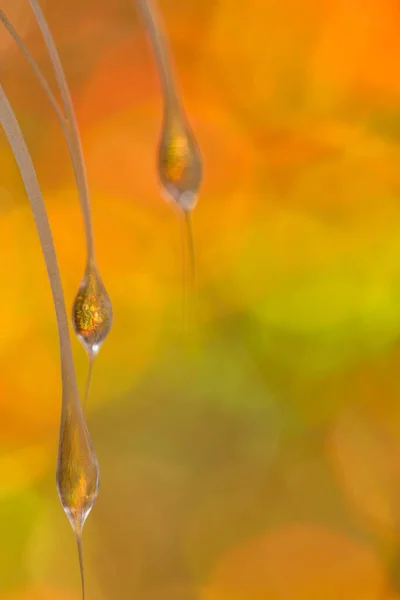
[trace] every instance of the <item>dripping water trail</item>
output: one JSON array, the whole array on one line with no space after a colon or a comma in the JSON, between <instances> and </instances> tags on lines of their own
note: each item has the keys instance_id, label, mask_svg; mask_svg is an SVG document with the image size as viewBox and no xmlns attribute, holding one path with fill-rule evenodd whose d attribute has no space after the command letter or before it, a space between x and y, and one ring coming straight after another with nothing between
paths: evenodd
<instances>
[{"instance_id":1,"label":"dripping water trail","mask_svg":"<svg viewBox=\"0 0 400 600\"><path fill-rule=\"evenodd\" d=\"M85 390L83 400L83 408L85 409L87 406L90 387L91 382L94 363L94 357L92 352L90 352L89 354L88 352L89 364L88 372L87 376Z\"/></svg>"},{"instance_id":2,"label":"dripping water trail","mask_svg":"<svg viewBox=\"0 0 400 600\"><path fill-rule=\"evenodd\" d=\"M81 582L82 600L85 600L85 588L84 565L83 558L82 535L82 527L77 525L75 527L75 535L77 544L79 563Z\"/></svg>"},{"instance_id":3,"label":"dripping water trail","mask_svg":"<svg viewBox=\"0 0 400 600\"><path fill-rule=\"evenodd\" d=\"M195 252L194 239L191 220L191 215L189 211L183 209L182 216L182 260L183 282L183 325L184 333L188 334L194 323L196 299L196 282L195 277L196 273L195 264Z\"/></svg>"},{"instance_id":4,"label":"dripping water trail","mask_svg":"<svg viewBox=\"0 0 400 600\"><path fill-rule=\"evenodd\" d=\"M184 211L185 219L185 224L187 240L189 259L189 273L190 279L189 283L191 292L194 297L196 289L196 279L195 281L196 273L195 249L191 215L190 211Z\"/></svg>"},{"instance_id":5,"label":"dripping water trail","mask_svg":"<svg viewBox=\"0 0 400 600\"><path fill-rule=\"evenodd\" d=\"M184 335L187 331L187 315L188 293L187 291L188 287L187 264L187 257L186 246L187 242L186 237L186 227L184 214L182 212L181 217L181 252L182 274L182 330Z\"/></svg>"}]
</instances>

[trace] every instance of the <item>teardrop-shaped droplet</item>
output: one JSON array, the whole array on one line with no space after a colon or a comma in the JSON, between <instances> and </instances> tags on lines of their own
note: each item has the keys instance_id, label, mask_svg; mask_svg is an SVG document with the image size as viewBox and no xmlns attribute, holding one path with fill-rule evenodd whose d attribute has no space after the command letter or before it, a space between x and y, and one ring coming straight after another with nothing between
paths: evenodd
<instances>
[{"instance_id":1,"label":"teardrop-shaped droplet","mask_svg":"<svg viewBox=\"0 0 400 600\"><path fill-rule=\"evenodd\" d=\"M68 401L63 408L61 424L57 470L57 487L60 499L65 512L75 532L81 531L85 521L97 497L99 485L99 467L90 436L86 426L80 405Z\"/></svg>"},{"instance_id":2,"label":"teardrop-shaped droplet","mask_svg":"<svg viewBox=\"0 0 400 600\"><path fill-rule=\"evenodd\" d=\"M56 479L58 493L64 510L74 531L77 540L82 588L82 596L83 600L85 596L84 574L82 550L82 532L84 524L97 498L99 487L99 466L86 425L79 402L74 402L64 398L61 422L59 448Z\"/></svg>"},{"instance_id":3,"label":"teardrop-shaped droplet","mask_svg":"<svg viewBox=\"0 0 400 600\"><path fill-rule=\"evenodd\" d=\"M93 263L89 263L83 280L80 286L73 305L73 313L72 317L75 333L82 343L90 356L96 355L109 332L111 328L113 315L111 302L103 283L97 270Z\"/></svg>"},{"instance_id":4,"label":"teardrop-shaped droplet","mask_svg":"<svg viewBox=\"0 0 400 600\"><path fill-rule=\"evenodd\" d=\"M196 204L198 192L202 181L202 162L200 152L194 135L184 117L179 114L165 116L159 151L159 160L158 164L160 181L169 197L177 203L186 211L193 209Z\"/></svg>"}]
</instances>

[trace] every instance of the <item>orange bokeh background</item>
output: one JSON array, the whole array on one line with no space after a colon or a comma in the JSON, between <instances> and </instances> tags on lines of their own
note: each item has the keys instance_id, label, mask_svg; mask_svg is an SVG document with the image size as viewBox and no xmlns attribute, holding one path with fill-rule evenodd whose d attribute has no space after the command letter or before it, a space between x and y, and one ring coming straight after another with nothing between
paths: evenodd
<instances>
[{"instance_id":1,"label":"orange bokeh background","mask_svg":"<svg viewBox=\"0 0 400 600\"><path fill-rule=\"evenodd\" d=\"M399 407L400 315L400 9L396 0L190 0L159 1L180 92L204 159L204 182L193 218L198 282L198 328L190 343L181 336L182 270L180 216L162 199L156 174L156 153L162 118L161 88L146 35L132 0L41 0L64 66L76 110L89 179L98 265L114 306L114 326L96 361L87 418L101 466L101 492L84 532L87 598L125 600L394 600L400 598L400 411ZM49 284L28 202L4 134L0 138L0 238L2 242L0 316L0 600L72 600L81 596L75 542L56 495L54 479L61 397L57 332ZM82 220L69 159L59 126L39 85L6 30L0 30L0 80L16 112L37 169L53 232L67 303L70 307L84 270L85 250ZM48 56L26 0L2 0L1 6L19 32L53 86L54 81ZM88 362L78 340L72 342L80 390L84 388Z\"/></svg>"}]
</instances>

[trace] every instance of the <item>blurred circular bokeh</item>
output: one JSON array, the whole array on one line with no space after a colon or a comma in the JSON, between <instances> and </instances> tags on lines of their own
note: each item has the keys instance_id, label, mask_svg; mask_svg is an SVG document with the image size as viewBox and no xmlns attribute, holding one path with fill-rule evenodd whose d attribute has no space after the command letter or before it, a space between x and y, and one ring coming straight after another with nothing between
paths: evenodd
<instances>
[{"instance_id":1,"label":"blurred circular bokeh","mask_svg":"<svg viewBox=\"0 0 400 600\"><path fill-rule=\"evenodd\" d=\"M400 215L399 7L396 0L368 0L362 3L343 0L252 0L238 4L225 0L159 1L160 8L180 95L204 159L204 181L193 217L196 263L195 325L187 336L183 331L182 216L162 199L156 169L163 110L160 81L149 42L133 0L39 0L60 53L76 110L89 182L98 267L114 307L114 327L96 359L86 415L101 467L101 492L83 533L88 598L156 600L395 600L400 597L399 505ZM61 400L60 362L54 309L40 246L23 186L5 137L0 137L0 237L2 241L0 317L0 600L72 600L81 596L75 539L56 496L55 475ZM0 80L16 112L39 177L55 241L68 313L84 273L86 254L83 224L66 145L47 99L10 35L0 30ZM27 2L3 0L2 6L57 94L51 63ZM79 388L83 393L88 367L86 354L74 336L72 342Z\"/></svg>"}]
</instances>

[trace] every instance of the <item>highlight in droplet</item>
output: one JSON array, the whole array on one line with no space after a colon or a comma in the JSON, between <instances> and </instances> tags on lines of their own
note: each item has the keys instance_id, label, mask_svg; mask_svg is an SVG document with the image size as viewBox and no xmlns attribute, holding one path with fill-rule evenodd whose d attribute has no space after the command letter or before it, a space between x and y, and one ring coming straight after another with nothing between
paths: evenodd
<instances>
[{"instance_id":1,"label":"highlight in droplet","mask_svg":"<svg viewBox=\"0 0 400 600\"><path fill-rule=\"evenodd\" d=\"M111 302L100 276L93 262L89 262L82 282L80 286L73 305L72 317L73 325L76 334L88 353L89 357L94 357L98 352L102 344L110 331L112 325L113 315Z\"/></svg>"},{"instance_id":2,"label":"highlight in droplet","mask_svg":"<svg viewBox=\"0 0 400 600\"><path fill-rule=\"evenodd\" d=\"M165 118L159 147L158 162L159 179L168 197L174 201L185 211L191 210L196 206L199 189L202 181L202 162L199 148L195 138L184 116L178 112L172 116L167 115Z\"/></svg>"},{"instance_id":3,"label":"highlight in droplet","mask_svg":"<svg viewBox=\"0 0 400 600\"><path fill-rule=\"evenodd\" d=\"M96 500L99 489L99 466L85 422L80 404L64 396L60 432L59 451L58 456L56 480L59 497L67 517L74 531L77 543L81 576L82 594L83 600L85 596L84 573L82 545L82 533L84 524Z\"/></svg>"}]
</instances>

